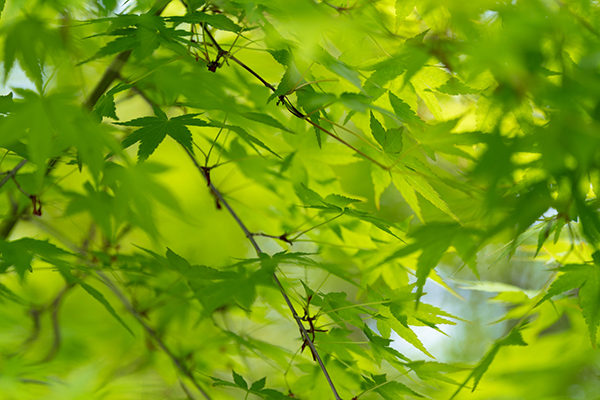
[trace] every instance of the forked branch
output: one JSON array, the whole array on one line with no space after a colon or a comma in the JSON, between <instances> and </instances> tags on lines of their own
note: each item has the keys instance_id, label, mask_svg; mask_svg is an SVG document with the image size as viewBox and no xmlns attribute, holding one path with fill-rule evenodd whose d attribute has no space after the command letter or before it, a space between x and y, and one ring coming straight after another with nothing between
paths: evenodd
<instances>
[{"instance_id":1,"label":"forked branch","mask_svg":"<svg viewBox=\"0 0 600 400\"><path fill-rule=\"evenodd\" d=\"M184 376L190 380L199 392L203 395L206 400L212 400L208 393L201 387L188 368L186 368L183 364L171 351L153 328L149 326L145 320L135 308L129 300L110 279L103 271L99 270L98 269L97 274L101 280L115 295L140 324L161 349L171 360Z\"/></svg>"},{"instance_id":2,"label":"forked branch","mask_svg":"<svg viewBox=\"0 0 600 400\"><path fill-rule=\"evenodd\" d=\"M310 348L314 358L318 363L334 395L336 400L341 400L333 382L324 364L315 347L314 343L302 322L302 318L297 313L290 299L282 285L276 273L273 273L273 279L284 299L292 315L298 326L304 341ZM250 242L259 256L263 253L255 239L253 234L249 231L245 225L218 189L210 182L208 184L213 195L217 198L218 202L225 207L244 233L246 237ZM202 168L188 149L182 146L202 176L206 179L205 175Z\"/></svg>"}]
</instances>

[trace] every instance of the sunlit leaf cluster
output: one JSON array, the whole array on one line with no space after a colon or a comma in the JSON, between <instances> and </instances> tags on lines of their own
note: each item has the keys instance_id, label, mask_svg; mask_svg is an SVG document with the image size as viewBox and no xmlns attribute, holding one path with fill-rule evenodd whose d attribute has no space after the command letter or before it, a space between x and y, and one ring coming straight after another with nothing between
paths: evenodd
<instances>
[{"instance_id":1,"label":"sunlit leaf cluster","mask_svg":"<svg viewBox=\"0 0 600 400\"><path fill-rule=\"evenodd\" d=\"M0 1L0 57L2 64L0 102L0 399L421 399L593 399L600 391L597 345L600 311L600 7L591 0L349 0L156 0L123 1L107 0Z\"/></svg>"}]
</instances>

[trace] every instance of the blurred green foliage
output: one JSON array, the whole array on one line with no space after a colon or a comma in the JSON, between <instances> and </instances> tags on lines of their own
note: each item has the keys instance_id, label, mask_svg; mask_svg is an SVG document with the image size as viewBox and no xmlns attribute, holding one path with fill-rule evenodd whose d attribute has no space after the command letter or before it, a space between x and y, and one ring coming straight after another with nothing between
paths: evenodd
<instances>
[{"instance_id":1,"label":"blurred green foliage","mask_svg":"<svg viewBox=\"0 0 600 400\"><path fill-rule=\"evenodd\" d=\"M230 0L132 1L100 0L0 1L0 35L3 81L0 105L0 399L395 399L596 399L600 390L597 333L600 321L600 9L598 2L589 0L468 1L444 0Z\"/></svg>"}]
</instances>

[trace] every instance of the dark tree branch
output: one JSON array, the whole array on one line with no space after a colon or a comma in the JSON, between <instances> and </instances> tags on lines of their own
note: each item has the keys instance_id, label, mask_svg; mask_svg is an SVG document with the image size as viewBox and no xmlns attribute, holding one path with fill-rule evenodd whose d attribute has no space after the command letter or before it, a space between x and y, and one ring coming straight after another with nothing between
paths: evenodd
<instances>
[{"instance_id":1,"label":"dark tree branch","mask_svg":"<svg viewBox=\"0 0 600 400\"><path fill-rule=\"evenodd\" d=\"M268 88L274 91L276 90L271 84L266 81L259 75L253 70L234 56L232 54L229 58L245 69L249 72L259 80Z\"/></svg>"},{"instance_id":2,"label":"dark tree branch","mask_svg":"<svg viewBox=\"0 0 600 400\"><path fill-rule=\"evenodd\" d=\"M308 345L311 350L313 357L318 363L334 395L336 400L342 400L338 393L332 380L323 362L316 349L313 341L303 324L302 319L297 313L277 275L275 272L272 276L290 311L297 324L304 341ZM251 233L221 193L212 183L205 167L201 166L190 151L186 147L182 146L185 151L199 172L206 181L211 193L217 201L217 208L222 203L236 222L252 245L258 256L263 253L254 238L254 234ZM273 91L276 89L255 72L233 56L228 57L236 62L250 72L256 77L266 86ZM124 302L128 300L122 294L115 292L130 311L142 324L146 330L150 329L141 318L140 314L131 306ZM204 31L211 40L218 51L218 58L229 53L223 50L207 29L203 26ZM286 100L282 100L290 112L302 119L306 119L289 101L285 96L281 96ZM189 374L188 376L196 384L191 375L170 352L166 347L162 349L167 353L182 372ZM162 347L165 345L160 342L154 331L149 332ZM327 133L346 144L347 143L323 128L319 127ZM153 105L146 96L142 96L149 104ZM197 386L200 392L206 396L205 392ZM290 107L297 112L295 114Z\"/></svg>"},{"instance_id":3,"label":"dark tree branch","mask_svg":"<svg viewBox=\"0 0 600 400\"><path fill-rule=\"evenodd\" d=\"M97 274L102 282L109 288L146 331L158 345L161 349L171 360L184 376L190 380L199 392L203 395L206 400L212 400L208 393L203 389L193 375L173 353L167 346L154 329L148 325L148 324L128 299L102 270L97 270Z\"/></svg>"},{"instance_id":4,"label":"dark tree branch","mask_svg":"<svg viewBox=\"0 0 600 400\"><path fill-rule=\"evenodd\" d=\"M85 110L91 111L98 100L110 86L114 80L118 78L121 70L131 55L132 50L127 50L117 55L105 72L101 79L93 90L89 97L84 103ZM7 239L21 217L27 209L26 207L19 212L18 210L3 220L0 226L0 239ZM157 0L151 9L156 9L154 15L158 16L163 12L171 0ZM48 176L54 166L58 161L60 157L56 157L50 161L50 164L46 167L45 176ZM6 176L3 180L0 187L6 183L5 179L10 177ZM28 160L22 160L23 165Z\"/></svg>"},{"instance_id":5,"label":"dark tree branch","mask_svg":"<svg viewBox=\"0 0 600 400\"><path fill-rule=\"evenodd\" d=\"M313 342L308 332L304 326L301 318L297 313L275 272L272 276L290 311L297 324L305 343L307 343L311 351L314 358L318 363L334 395L336 400L341 400L333 382L322 360L317 351ZM259 256L263 253L256 241L255 242L254 236L248 229L217 188L211 183L209 183L210 190L220 203L224 205L225 207L244 233L246 237L250 242ZM183 147L186 152L202 176L206 179L205 174L193 155L187 148Z\"/></svg>"},{"instance_id":6,"label":"dark tree branch","mask_svg":"<svg viewBox=\"0 0 600 400\"><path fill-rule=\"evenodd\" d=\"M7 172L6 171L6 176L0 182L0 188L1 188L11 179L15 177L17 173L28 161L29 160L23 159L20 163L11 170Z\"/></svg>"},{"instance_id":7,"label":"dark tree branch","mask_svg":"<svg viewBox=\"0 0 600 400\"><path fill-rule=\"evenodd\" d=\"M25 208L19 212L18 204L15 205L13 205L10 215L3 219L0 225L0 239L5 240L9 237L13 229L17 222L25 211ZM18 165L11 170L7 172L5 177L0 182L0 188L5 185L8 180L12 179L21 168L27 163L27 159L23 159Z\"/></svg>"},{"instance_id":8,"label":"dark tree branch","mask_svg":"<svg viewBox=\"0 0 600 400\"><path fill-rule=\"evenodd\" d=\"M110 86L114 80L118 78L121 70L131 56L132 50L128 50L118 54L109 66L100 80L84 104L84 107L89 111L91 111L98 100L106 91Z\"/></svg>"},{"instance_id":9,"label":"dark tree branch","mask_svg":"<svg viewBox=\"0 0 600 400\"><path fill-rule=\"evenodd\" d=\"M114 80L118 78L123 67L131 56L132 50L128 50L118 54L104 73L101 79L93 90L88 99L83 105L86 109L91 111L98 100L106 91L110 86ZM156 16L160 16L170 1L159 0L153 5L152 9L158 7L154 14Z\"/></svg>"},{"instance_id":10,"label":"dark tree branch","mask_svg":"<svg viewBox=\"0 0 600 400\"><path fill-rule=\"evenodd\" d=\"M60 347L62 340L59 321L59 312L62 301L69 290L71 290L76 284L66 284L57 295L51 304L51 316L53 335L53 340L51 349L45 357L38 363L45 363L49 361L56 356Z\"/></svg>"}]
</instances>

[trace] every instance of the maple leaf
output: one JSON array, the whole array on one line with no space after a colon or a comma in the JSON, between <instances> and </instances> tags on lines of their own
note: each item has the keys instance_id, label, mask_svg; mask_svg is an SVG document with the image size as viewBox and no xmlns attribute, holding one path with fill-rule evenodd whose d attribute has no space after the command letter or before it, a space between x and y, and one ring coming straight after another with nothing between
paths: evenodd
<instances>
[{"instance_id":1,"label":"maple leaf","mask_svg":"<svg viewBox=\"0 0 600 400\"><path fill-rule=\"evenodd\" d=\"M154 106L155 117L144 117L125 122L116 124L127 126L136 126L141 128L135 131L122 141L123 148L126 148L140 141L138 152L138 159L140 162L146 160L155 150L167 135L174 139L188 150L193 153L192 140L192 135L186 125L200 126L209 124L194 118L197 114L189 114L169 119L163 111Z\"/></svg>"}]
</instances>

